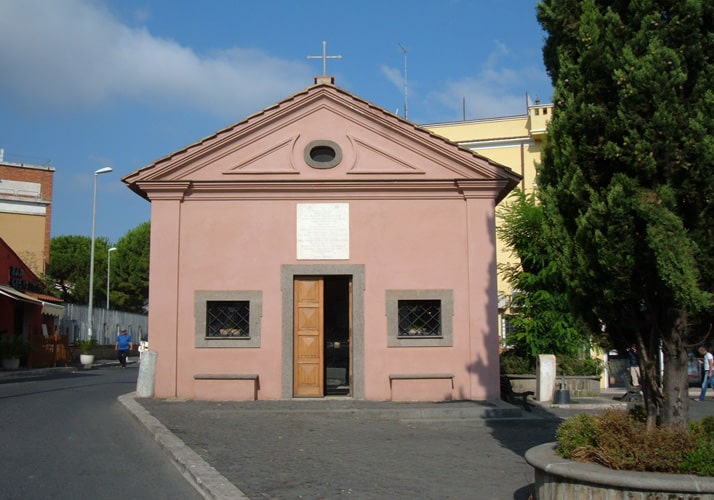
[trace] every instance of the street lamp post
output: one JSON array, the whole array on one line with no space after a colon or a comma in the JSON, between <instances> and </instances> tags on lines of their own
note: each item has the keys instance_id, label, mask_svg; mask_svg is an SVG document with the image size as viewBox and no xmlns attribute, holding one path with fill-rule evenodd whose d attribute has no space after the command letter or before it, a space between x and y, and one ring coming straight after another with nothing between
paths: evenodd
<instances>
[{"instance_id":1,"label":"street lamp post","mask_svg":"<svg viewBox=\"0 0 714 500\"><path fill-rule=\"evenodd\" d=\"M111 252L118 250L115 246L108 249L107 272L107 277L106 300L106 309L109 310L110 300L109 293L110 295L110 279L111 257Z\"/></svg>"},{"instance_id":2,"label":"street lamp post","mask_svg":"<svg viewBox=\"0 0 714 500\"><path fill-rule=\"evenodd\" d=\"M90 259L89 295L88 306L88 340L92 340L93 314L93 290L94 268L95 236L96 205L97 183L97 176L100 174L108 173L112 171L112 167L105 167L95 171L94 176L94 190L93 195L92 218L91 244Z\"/></svg>"}]
</instances>

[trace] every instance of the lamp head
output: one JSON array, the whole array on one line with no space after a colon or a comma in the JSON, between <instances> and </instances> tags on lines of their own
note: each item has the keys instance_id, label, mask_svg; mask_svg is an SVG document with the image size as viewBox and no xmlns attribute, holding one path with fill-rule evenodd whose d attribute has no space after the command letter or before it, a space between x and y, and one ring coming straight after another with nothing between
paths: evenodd
<instances>
[{"instance_id":1,"label":"lamp head","mask_svg":"<svg viewBox=\"0 0 714 500\"><path fill-rule=\"evenodd\" d=\"M105 167L95 171L95 175L100 174L102 174L112 172L112 168L110 167Z\"/></svg>"}]
</instances>

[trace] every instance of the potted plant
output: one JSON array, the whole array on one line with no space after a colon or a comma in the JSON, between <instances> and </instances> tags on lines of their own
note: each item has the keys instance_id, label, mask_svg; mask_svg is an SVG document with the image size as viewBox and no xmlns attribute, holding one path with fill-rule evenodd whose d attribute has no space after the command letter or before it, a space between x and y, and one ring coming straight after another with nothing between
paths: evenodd
<instances>
[{"instance_id":1,"label":"potted plant","mask_svg":"<svg viewBox=\"0 0 714 500\"><path fill-rule=\"evenodd\" d=\"M25 338L21 335L15 335L5 334L0 337L0 359L3 369L10 370L14 370L18 368L22 357L26 356L29 352L30 348L29 344Z\"/></svg>"},{"instance_id":2,"label":"potted plant","mask_svg":"<svg viewBox=\"0 0 714 500\"><path fill-rule=\"evenodd\" d=\"M87 367L91 367L94 361L94 355L93 351L97 344L97 339L91 338L84 340L79 340L78 345L80 349L80 361L83 366Z\"/></svg>"}]
</instances>

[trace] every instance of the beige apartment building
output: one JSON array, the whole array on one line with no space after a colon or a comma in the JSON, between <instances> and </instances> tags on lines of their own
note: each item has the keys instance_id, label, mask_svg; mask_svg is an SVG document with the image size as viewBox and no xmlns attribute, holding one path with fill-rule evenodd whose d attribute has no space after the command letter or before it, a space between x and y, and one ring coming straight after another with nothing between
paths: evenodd
<instances>
[{"instance_id":1,"label":"beige apartment building","mask_svg":"<svg viewBox=\"0 0 714 500\"><path fill-rule=\"evenodd\" d=\"M29 165L4 161L4 152L0 148L0 236L36 275L43 274L49 261L51 230L52 202L54 167Z\"/></svg>"},{"instance_id":2,"label":"beige apartment building","mask_svg":"<svg viewBox=\"0 0 714 500\"><path fill-rule=\"evenodd\" d=\"M537 99L534 104L528 104L526 114L521 115L489 118L422 125L428 130L511 169L522 177L519 187L528 194L535 186L536 166L541 161L541 154L547 134L547 125L553 113L553 104L543 104ZM502 338L505 334L507 327L502 314L507 307L512 290L499 274L498 282L500 327ZM497 241L497 263L508 262L512 257L501 241ZM507 198L502 204L509 203Z\"/></svg>"}]
</instances>

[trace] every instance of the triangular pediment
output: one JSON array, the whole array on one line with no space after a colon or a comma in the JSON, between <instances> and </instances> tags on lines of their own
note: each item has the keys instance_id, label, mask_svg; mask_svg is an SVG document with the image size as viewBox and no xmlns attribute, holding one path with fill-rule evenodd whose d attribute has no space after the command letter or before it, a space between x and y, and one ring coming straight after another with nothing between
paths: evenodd
<instances>
[{"instance_id":1,"label":"triangular pediment","mask_svg":"<svg viewBox=\"0 0 714 500\"><path fill-rule=\"evenodd\" d=\"M215 183L225 182L346 181L409 181L480 180L497 182L509 190L518 180L518 176L504 167L460 147L332 85L314 86L137 171L123 180L139 193L143 191L137 186L148 182Z\"/></svg>"}]
</instances>

